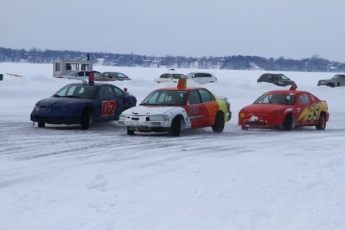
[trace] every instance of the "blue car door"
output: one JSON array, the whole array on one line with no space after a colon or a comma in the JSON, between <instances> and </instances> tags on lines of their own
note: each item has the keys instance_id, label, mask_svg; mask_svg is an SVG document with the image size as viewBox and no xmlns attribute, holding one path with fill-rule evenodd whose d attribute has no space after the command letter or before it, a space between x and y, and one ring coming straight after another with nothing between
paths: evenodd
<instances>
[{"instance_id":1,"label":"blue car door","mask_svg":"<svg viewBox=\"0 0 345 230\"><path fill-rule=\"evenodd\" d=\"M94 120L104 121L117 120L118 120L119 116L119 115L122 111L124 106L121 97L117 96L113 86L109 85L104 85L99 88L99 89L95 107L95 113Z\"/></svg>"}]
</instances>

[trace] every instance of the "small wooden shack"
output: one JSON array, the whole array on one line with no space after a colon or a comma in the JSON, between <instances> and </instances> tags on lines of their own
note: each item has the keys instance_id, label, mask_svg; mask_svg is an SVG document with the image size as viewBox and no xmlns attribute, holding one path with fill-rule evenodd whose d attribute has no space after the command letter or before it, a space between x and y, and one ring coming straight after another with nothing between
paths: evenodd
<instances>
[{"instance_id":1,"label":"small wooden shack","mask_svg":"<svg viewBox=\"0 0 345 230\"><path fill-rule=\"evenodd\" d=\"M73 71L80 71L93 70L93 63L89 60L55 60L53 63L53 77L57 77L58 78L69 73Z\"/></svg>"}]
</instances>

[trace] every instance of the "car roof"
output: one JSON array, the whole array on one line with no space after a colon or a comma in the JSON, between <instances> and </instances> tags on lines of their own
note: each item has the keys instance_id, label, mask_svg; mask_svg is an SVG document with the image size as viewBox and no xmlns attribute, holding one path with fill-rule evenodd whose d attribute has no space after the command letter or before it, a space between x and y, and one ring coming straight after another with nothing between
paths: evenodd
<instances>
[{"instance_id":1,"label":"car roof","mask_svg":"<svg viewBox=\"0 0 345 230\"><path fill-rule=\"evenodd\" d=\"M94 82L94 84L89 86L97 86L108 85L115 86L112 84L106 83ZM79 82L81 83L71 83L66 85L89 85L88 81L87 83Z\"/></svg>"},{"instance_id":2,"label":"car roof","mask_svg":"<svg viewBox=\"0 0 345 230\"><path fill-rule=\"evenodd\" d=\"M310 93L306 91L294 90L274 90L266 92L268 94L288 94L292 93L297 94L306 93Z\"/></svg>"},{"instance_id":3,"label":"car roof","mask_svg":"<svg viewBox=\"0 0 345 230\"><path fill-rule=\"evenodd\" d=\"M202 87L187 87L183 88L171 87L167 87L163 88L159 88L154 90L176 90L176 91L180 90L184 90L189 91L197 89L206 89Z\"/></svg>"},{"instance_id":4,"label":"car roof","mask_svg":"<svg viewBox=\"0 0 345 230\"><path fill-rule=\"evenodd\" d=\"M265 73L260 76L269 75L284 75L286 74L278 73Z\"/></svg>"}]
</instances>

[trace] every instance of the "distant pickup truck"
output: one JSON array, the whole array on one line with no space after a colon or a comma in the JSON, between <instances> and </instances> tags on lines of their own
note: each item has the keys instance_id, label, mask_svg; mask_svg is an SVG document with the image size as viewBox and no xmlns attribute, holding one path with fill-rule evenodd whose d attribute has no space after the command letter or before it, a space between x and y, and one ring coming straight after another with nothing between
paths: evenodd
<instances>
[{"instance_id":1,"label":"distant pickup truck","mask_svg":"<svg viewBox=\"0 0 345 230\"><path fill-rule=\"evenodd\" d=\"M328 86L333 88L334 87L345 86L345 74L336 74L330 79L323 79L318 81L317 86L319 86L323 85Z\"/></svg>"}]
</instances>

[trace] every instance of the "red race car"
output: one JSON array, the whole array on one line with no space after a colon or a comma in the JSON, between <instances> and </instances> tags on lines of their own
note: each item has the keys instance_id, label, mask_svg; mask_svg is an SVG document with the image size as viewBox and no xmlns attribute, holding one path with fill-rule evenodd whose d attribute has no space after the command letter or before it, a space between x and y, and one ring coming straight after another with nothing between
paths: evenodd
<instances>
[{"instance_id":1,"label":"red race car","mask_svg":"<svg viewBox=\"0 0 345 230\"><path fill-rule=\"evenodd\" d=\"M252 104L245 107L240 110L238 124L244 130L252 128L277 128L281 127L286 130L290 130L295 127L308 126L314 126L319 130L324 130L326 127L326 123L329 119L328 106L327 102L318 98L309 92L296 90L297 86L293 85L289 90L276 90L267 92L262 95Z\"/></svg>"}]
</instances>

